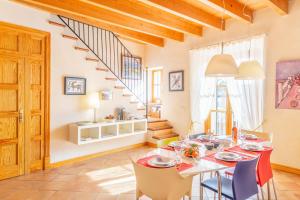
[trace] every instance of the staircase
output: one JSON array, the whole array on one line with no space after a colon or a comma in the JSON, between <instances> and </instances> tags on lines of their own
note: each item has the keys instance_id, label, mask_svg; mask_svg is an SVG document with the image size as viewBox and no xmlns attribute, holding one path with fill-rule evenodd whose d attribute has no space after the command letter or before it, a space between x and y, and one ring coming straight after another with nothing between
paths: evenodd
<instances>
[{"instance_id":1,"label":"staircase","mask_svg":"<svg viewBox=\"0 0 300 200\"><path fill-rule=\"evenodd\" d=\"M141 111L145 112L145 116L147 117L147 82L148 78L146 69L142 67L140 58L134 56L125 46L113 32L62 16L54 16L49 20L49 24L64 28L66 29L62 34L63 37L67 39L73 40L77 43L74 47L75 50L82 51L87 53L85 60L88 62L94 62L98 64L95 70L102 72L107 72L111 74L111 76L106 77L105 80L115 82L115 89L123 90L123 97L130 97L130 104L137 104L137 111L141 112ZM100 62L102 66L98 66Z\"/></svg>"},{"instance_id":2,"label":"staircase","mask_svg":"<svg viewBox=\"0 0 300 200\"><path fill-rule=\"evenodd\" d=\"M149 146L155 147L164 146L168 144L169 142L178 140L179 136L179 134L173 132L173 128L170 124L168 120L157 120L149 121L148 119L148 139L147 139Z\"/></svg>"}]
</instances>

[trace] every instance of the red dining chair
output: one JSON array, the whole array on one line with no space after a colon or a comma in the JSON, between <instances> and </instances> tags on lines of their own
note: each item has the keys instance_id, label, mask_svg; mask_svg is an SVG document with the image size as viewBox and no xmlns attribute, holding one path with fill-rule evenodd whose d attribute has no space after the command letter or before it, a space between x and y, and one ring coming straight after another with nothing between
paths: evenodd
<instances>
[{"instance_id":1,"label":"red dining chair","mask_svg":"<svg viewBox=\"0 0 300 200\"><path fill-rule=\"evenodd\" d=\"M266 182L268 186L268 196L270 196L269 180L270 181L271 179L272 182L275 198L277 200L277 195L275 187L275 183L274 183L272 170L270 161L270 157L273 150L274 149L267 149L269 150L261 151L260 156L258 163L256 172L257 178L257 183L260 187L262 196L262 199L264 199L263 191L262 189ZM227 170L226 169L225 174L228 176L232 176L234 171L234 168L231 168Z\"/></svg>"}]
</instances>

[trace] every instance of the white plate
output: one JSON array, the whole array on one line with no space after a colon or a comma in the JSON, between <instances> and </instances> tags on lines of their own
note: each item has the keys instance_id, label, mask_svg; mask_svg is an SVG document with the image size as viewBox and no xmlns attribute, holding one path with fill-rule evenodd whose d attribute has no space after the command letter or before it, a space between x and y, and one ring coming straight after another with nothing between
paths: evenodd
<instances>
[{"instance_id":1,"label":"white plate","mask_svg":"<svg viewBox=\"0 0 300 200\"><path fill-rule=\"evenodd\" d=\"M175 141L171 142L167 145L174 148L177 147L181 147L179 148L184 147L186 146L183 142L179 141Z\"/></svg>"},{"instance_id":2,"label":"white plate","mask_svg":"<svg viewBox=\"0 0 300 200\"><path fill-rule=\"evenodd\" d=\"M259 144L252 144L248 143L250 144L244 144L240 146L241 148L242 149L250 151L260 151L264 150L263 146Z\"/></svg>"},{"instance_id":3,"label":"white plate","mask_svg":"<svg viewBox=\"0 0 300 200\"><path fill-rule=\"evenodd\" d=\"M251 134L246 134L245 133L244 138L250 140L255 140L259 138L255 135Z\"/></svg>"},{"instance_id":4,"label":"white plate","mask_svg":"<svg viewBox=\"0 0 300 200\"><path fill-rule=\"evenodd\" d=\"M176 165L176 161L173 159L165 157L159 156L160 157L155 157L149 160L148 161L148 165L152 166L153 167L163 168L172 167Z\"/></svg>"},{"instance_id":5,"label":"white plate","mask_svg":"<svg viewBox=\"0 0 300 200\"><path fill-rule=\"evenodd\" d=\"M220 160L233 162L236 161L240 160L242 157L238 154L230 152L219 152L215 154L215 158Z\"/></svg>"}]
</instances>

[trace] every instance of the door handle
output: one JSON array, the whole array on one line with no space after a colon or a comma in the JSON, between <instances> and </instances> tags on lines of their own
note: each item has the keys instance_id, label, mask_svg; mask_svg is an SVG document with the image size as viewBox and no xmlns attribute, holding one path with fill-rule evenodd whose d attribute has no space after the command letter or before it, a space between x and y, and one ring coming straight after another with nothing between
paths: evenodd
<instances>
[{"instance_id":1,"label":"door handle","mask_svg":"<svg viewBox=\"0 0 300 200\"><path fill-rule=\"evenodd\" d=\"M24 121L24 111L25 110L21 109L19 111L19 123L23 123Z\"/></svg>"}]
</instances>

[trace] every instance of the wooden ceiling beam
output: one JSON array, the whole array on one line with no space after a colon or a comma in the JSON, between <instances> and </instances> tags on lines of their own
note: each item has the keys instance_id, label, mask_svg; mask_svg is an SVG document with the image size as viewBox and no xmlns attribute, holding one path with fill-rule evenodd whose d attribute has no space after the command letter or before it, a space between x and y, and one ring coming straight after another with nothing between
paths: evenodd
<instances>
[{"instance_id":1,"label":"wooden ceiling beam","mask_svg":"<svg viewBox=\"0 0 300 200\"><path fill-rule=\"evenodd\" d=\"M117 26L103 22L91 19L78 15L69 13L55 8L51 8L47 6L39 5L34 3L28 2L25 0L13 0L13 1L32 7L49 12L54 14L63 16L76 20L101 28L111 31L121 36L123 36L123 38L128 38L134 41L157 46L162 47L164 46L164 39L162 38L143 33Z\"/></svg>"},{"instance_id":2,"label":"wooden ceiling beam","mask_svg":"<svg viewBox=\"0 0 300 200\"><path fill-rule=\"evenodd\" d=\"M281 15L284 15L288 14L288 0L266 0L266 4Z\"/></svg>"},{"instance_id":3,"label":"wooden ceiling beam","mask_svg":"<svg viewBox=\"0 0 300 200\"><path fill-rule=\"evenodd\" d=\"M184 41L184 34L164 27L159 26L146 22L136 19L105 9L77 0L25 0L25 1L48 7L57 9L71 14L75 14L80 15L84 17L108 23L118 26L136 31L141 32L159 37L171 39L179 41Z\"/></svg>"},{"instance_id":4,"label":"wooden ceiling beam","mask_svg":"<svg viewBox=\"0 0 300 200\"><path fill-rule=\"evenodd\" d=\"M226 14L232 17L243 21L252 23L253 21L253 11L248 7L236 0L224 0L224 3L223 0L199 0L200 2L205 4L219 11L220 12L224 12L224 7L225 9L225 14Z\"/></svg>"},{"instance_id":5,"label":"wooden ceiling beam","mask_svg":"<svg viewBox=\"0 0 300 200\"><path fill-rule=\"evenodd\" d=\"M198 36L202 36L202 26L193 22L177 16L168 12L163 11L159 9L136 0L82 0L84 1L103 8L109 9L115 12L119 12L119 13L145 21L168 28L178 31Z\"/></svg>"},{"instance_id":6,"label":"wooden ceiling beam","mask_svg":"<svg viewBox=\"0 0 300 200\"><path fill-rule=\"evenodd\" d=\"M225 23L222 23L222 19L206 11L188 3L180 0L140 0L143 1L143 2L156 7L172 13L202 25L209 27L211 27L224 30L225 28Z\"/></svg>"}]
</instances>

